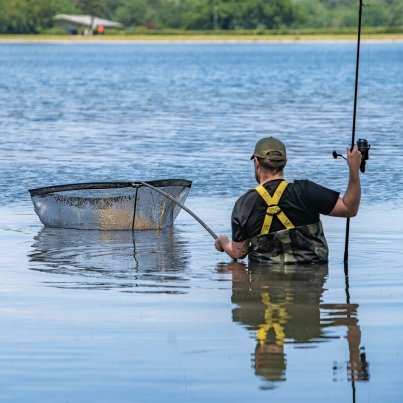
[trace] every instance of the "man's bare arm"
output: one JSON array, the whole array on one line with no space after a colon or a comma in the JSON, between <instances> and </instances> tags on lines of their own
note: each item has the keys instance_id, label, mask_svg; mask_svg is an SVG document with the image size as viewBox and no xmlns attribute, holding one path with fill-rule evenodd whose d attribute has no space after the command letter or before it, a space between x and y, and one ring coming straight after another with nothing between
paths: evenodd
<instances>
[{"instance_id":1,"label":"man's bare arm","mask_svg":"<svg viewBox=\"0 0 403 403\"><path fill-rule=\"evenodd\" d=\"M347 149L347 161L349 168L349 182L345 193L343 197L338 199L333 209L329 214L330 216L341 217L352 217L356 215L358 211L361 197L361 189L359 172L362 156L356 144L353 149L354 150Z\"/></svg>"}]
</instances>

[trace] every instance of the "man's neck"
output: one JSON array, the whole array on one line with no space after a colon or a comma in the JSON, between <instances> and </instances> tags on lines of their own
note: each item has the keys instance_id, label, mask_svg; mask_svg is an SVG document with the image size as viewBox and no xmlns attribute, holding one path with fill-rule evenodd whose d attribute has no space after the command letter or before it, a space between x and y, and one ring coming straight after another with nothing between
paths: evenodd
<instances>
[{"instance_id":1,"label":"man's neck","mask_svg":"<svg viewBox=\"0 0 403 403\"><path fill-rule=\"evenodd\" d=\"M271 174L265 174L260 176L259 181L260 185L262 185L268 182L273 180L284 179L284 174L282 171L281 173Z\"/></svg>"}]
</instances>

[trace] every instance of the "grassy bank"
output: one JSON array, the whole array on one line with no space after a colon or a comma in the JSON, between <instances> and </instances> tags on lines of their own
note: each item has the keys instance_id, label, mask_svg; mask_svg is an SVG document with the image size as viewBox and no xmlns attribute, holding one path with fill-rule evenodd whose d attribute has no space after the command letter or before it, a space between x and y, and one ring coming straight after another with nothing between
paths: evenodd
<instances>
[{"instance_id":1,"label":"grassy bank","mask_svg":"<svg viewBox=\"0 0 403 403\"><path fill-rule=\"evenodd\" d=\"M351 41L356 40L357 35L356 30L352 29L334 30L284 30L270 31L266 30L261 32L253 31L192 31L170 30L139 30L128 33L118 32L108 32L103 35L84 36L80 35L67 35L59 33L53 33L34 35L0 35L0 41L19 42L106 42L142 42L146 41L155 42L251 42L312 41ZM403 32L389 32L383 28L373 29L366 29L364 28L362 32L362 40L397 41L403 41Z\"/></svg>"}]
</instances>

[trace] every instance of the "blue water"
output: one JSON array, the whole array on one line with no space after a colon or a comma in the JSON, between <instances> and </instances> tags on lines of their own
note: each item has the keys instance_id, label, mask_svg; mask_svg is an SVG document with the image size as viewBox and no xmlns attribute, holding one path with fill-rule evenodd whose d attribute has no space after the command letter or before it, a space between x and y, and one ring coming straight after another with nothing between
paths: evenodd
<instances>
[{"instance_id":1,"label":"blue water","mask_svg":"<svg viewBox=\"0 0 403 403\"><path fill-rule=\"evenodd\" d=\"M209 45L1 45L0 49L0 119L2 166L0 179L8 189L0 195L1 204L28 203L27 188L75 181L133 179L187 176L195 181L194 193L215 196L234 196L250 186L251 174L249 158L256 139L269 134L280 136L288 144L291 163L287 171L291 177L311 177L342 190L345 184L345 164L330 157L334 148L343 153L351 138L355 63L355 44ZM368 166L369 172L376 172L376 179L364 177L364 186L372 191L370 202L383 198L383 186L387 183L387 192L402 192L400 137L403 127L401 120L403 81L401 76L402 44L364 44L362 52L357 129L357 137L368 138L372 144L371 162ZM231 175L235 163L237 174Z\"/></svg>"},{"instance_id":2,"label":"blue water","mask_svg":"<svg viewBox=\"0 0 403 403\"><path fill-rule=\"evenodd\" d=\"M402 220L403 161L401 153L403 90L403 43L362 43L356 138L365 137L372 144L366 173L362 175L363 195L360 214L352 220L348 278L343 273L344 220L323 218L331 253L329 266L321 269L263 271L243 264L235 265L214 249L212 237L182 211L173 230L130 233L44 229L34 213L27 189L74 182L184 178L194 181L186 204L219 233L229 233L231 208L238 196L255 184L250 157L256 140L265 135L279 136L288 146L287 178L309 178L343 193L348 179L345 161L332 159L332 150L344 153L351 140L355 66L355 43L235 44L4 44L0 44L0 251L0 401L15 402L271 401L276 402L401 402L403 359L399 348L403 341Z\"/></svg>"}]
</instances>

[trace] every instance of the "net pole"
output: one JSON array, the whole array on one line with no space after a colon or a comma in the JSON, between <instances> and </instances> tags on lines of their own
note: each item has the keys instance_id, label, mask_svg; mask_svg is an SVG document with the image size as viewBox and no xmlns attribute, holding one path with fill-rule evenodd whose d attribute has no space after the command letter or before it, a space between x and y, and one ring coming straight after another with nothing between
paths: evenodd
<instances>
[{"instance_id":1,"label":"net pole","mask_svg":"<svg viewBox=\"0 0 403 403\"><path fill-rule=\"evenodd\" d=\"M163 195L183 209L205 228L208 233L215 239L217 239L217 236L213 230L205 223L194 213L182 203L178 200L167 193L153 186L146 182L138 182L145 186Z\"/></svg>"}]
</instances>

